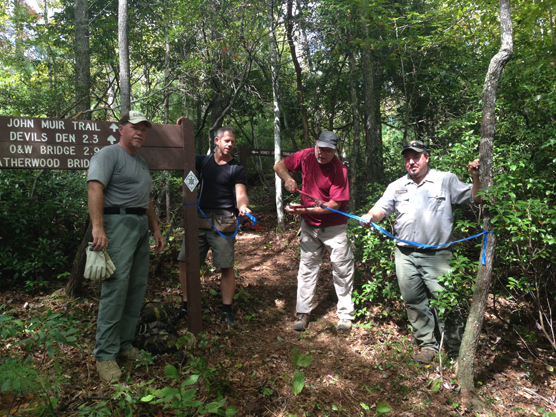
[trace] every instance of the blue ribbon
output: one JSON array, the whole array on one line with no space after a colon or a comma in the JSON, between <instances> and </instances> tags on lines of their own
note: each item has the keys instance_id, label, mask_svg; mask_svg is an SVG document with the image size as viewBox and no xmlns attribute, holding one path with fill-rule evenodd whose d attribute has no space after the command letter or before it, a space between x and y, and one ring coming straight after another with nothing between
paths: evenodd
<instances>
[{"instance_id":1,"label":"blue ribbon","mask_svg":"<svg viewBox=\"0 0 556 417\"><path fill-rule=\"evenodd\" d=\"M493 231L488 231L484 230L480 233L470 237L459 240L438 245L432 245L424 244L398 238L390 233L380 226L377 225L372 222L367 222L369 223L376 229L380 232L391 238L400 242L408 244L414 246L418 248L437 248L450 245L455 243L459 243L468 240L484 235L483 244L482 265L486 265L486 248L488 236L489 233L493 233ZM367 223L366 220L358 216L333 209L323 204L322 203L321 207L359 221L362 224Z\"/></svg>"},{"instance_id":2,"label":"blue ribbon","mask_svg":"<svg viewBox=\"0 0 556 417\"><path fill-rule=\"evenodd\" d=\"M237 223L237 224L235 232L231 236L227 236L222 233L218 230L216 228L201 209L198 205L198 201L194 203L183 203L184 207L186 205L197 205L198 209L214 230L222 237L226 239L230 239L234 238L237 234L239 230L240 223L240 219L238 216ZM253 225L256 225L257 221L255 217L248 213L243 214L246 216L252 221Z\"/></svg>"}]
</instances>

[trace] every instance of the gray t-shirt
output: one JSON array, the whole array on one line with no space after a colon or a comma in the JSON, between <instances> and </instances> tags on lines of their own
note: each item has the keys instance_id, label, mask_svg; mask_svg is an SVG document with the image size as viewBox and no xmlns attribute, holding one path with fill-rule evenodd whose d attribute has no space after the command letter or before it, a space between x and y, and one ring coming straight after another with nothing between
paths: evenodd
<instances>
[{"instance_id":1,"label":"gray t-shirt","mask_svg":"<svg viewBox=\"0 0 556 417\"><path fill-rule=\"evenodd\" d=\"M450 242L453 225L453 213L452 206L456 204L473 203L470 184L461 182L454 174L430 169L420 184L416 184L411 177L407 175L391 183L387 188L384 194L375 205L383 210L386 216L396 213L395 233L398 238L427 245L438 245ZM415 246L400 242L396 242L398 246L411 247ZM435 249L443 249L449 246L444 247Z\"/></svg>"},{"instance_id":2,"label":"gray t-shirt","mask_svg":"<svg viewBox=\"0 0 556 417\"><path fill-rule=\"evenodd\" d=\"M98 181L104 185L104 207L114 207L143 208L148 209L151 189L151 176L146 162L141 156L128 153L124 148L117 144L108 146L103 148L91 158L87 181L93 180Z\"/></svg>"}]
</instances>

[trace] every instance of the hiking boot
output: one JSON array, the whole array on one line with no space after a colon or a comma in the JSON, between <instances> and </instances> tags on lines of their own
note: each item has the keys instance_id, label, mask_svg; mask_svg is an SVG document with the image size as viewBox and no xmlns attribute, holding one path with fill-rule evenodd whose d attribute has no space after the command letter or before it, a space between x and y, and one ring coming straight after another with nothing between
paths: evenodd
<instances>
[{"instance_id":1,"label":"hiking boot","mask_svg":"<svg viewBox=\"0 0 556 417\"><path fill-rule=\"evenodd\" d=\"M340 319L337 326L337 331L349 331L352 327L352 321L348 319Z\"/></svg>"},{"instance_id":2,"label":"hiking boot","mask_svg":"<svg viewBox=\"0 0 556 417\"><path fill-rule=\"evenodd\" d=\"M413 356L413 360L420 363L426 364L430 364L434 359L436 355L436 351L429 349L422 349L421 352Z\"/></svg>"},{"instance_id":3,"label":"hiking boot","mask_svg":"<svg viewBox=\"0 0 556 417\"><path fill-rule=\"evenodd\" d=\"M221 323L230 327L233 328L237 327L237 324L234 317L233 312L229 311L222 311L221 314Z\"/></svg>"},{"instance_id":4,"label":"hiking boot","mask_svg":"<svg viewBox=\"0 0 556 417\"><path fill-rule=\"evenodd\" d=\"M96 364L97 369L100 379L105 382L109 383L116 380L117 381L121 376L121 371L115 360L104 361L98 362Z\"/></svg>"},{"instance_id":5,"label":"hiking boot","mask_svg":"<svg viewBox=\"0 0 556 417\"><path fill-rule=\"evenodd\" d=\"M144 358L144 356L142 352L135 347L133 347L129 349L118 354L118 359L121 359L127 361L136 361Z\"/></svg>"},{"instance_id":6,"label":"hiking boot","mask_svg":"<svg viewBox=\"0 0 556 417\"><path fill-rule=\"evenodd\" d=\"M185 317L187 317L188 312L187 308L187 304L186 302L182 302L181 306L177 308L174 315L175 319L181 319Z\"/></svg>"},{"instance_id":7,"label":"hiking boot","mask_svg":"<svg viewBox=\"0 0 556 417\"><path fill-rule=\"evenodd\" d=\"M308 325L310 319L310 315L307 313L298 313L297 316L296 321L293 328L297 331L305 331Z\"/></svg>"}]
</instances>

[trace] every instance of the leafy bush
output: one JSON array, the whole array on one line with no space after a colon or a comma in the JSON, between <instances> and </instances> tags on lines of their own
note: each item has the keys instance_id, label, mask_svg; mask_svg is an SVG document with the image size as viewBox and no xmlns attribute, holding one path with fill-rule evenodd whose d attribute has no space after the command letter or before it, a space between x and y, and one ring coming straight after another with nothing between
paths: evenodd
<instances>
[{"instance_id":1,"label":"leafy bush","mask_svg":"<svg viewBox=\"0 0 556 417\"><path fill-rule=\"evenodd\" d=\"M4 282L14 280L25 284L30 288L44 284L70 269L73 257L82 238L88 219L86 185L86 179L81 171L0 170L0 279Z\"/></svg>"}]
</instances>

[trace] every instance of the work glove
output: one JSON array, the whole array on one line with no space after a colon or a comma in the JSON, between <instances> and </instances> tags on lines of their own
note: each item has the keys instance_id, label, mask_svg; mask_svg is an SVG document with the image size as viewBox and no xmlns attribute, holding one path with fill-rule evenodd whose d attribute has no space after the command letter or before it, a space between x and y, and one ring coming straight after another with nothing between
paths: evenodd
<instances>
[{"instance_id":1,"label":"work glove","mask_svg":"<svg viewBox=\"0 0 556 417\"><path fill-rule=\"evenodd\" d=\"M103 249L105 259L106 263L106 272L105 279L109 278L114 272L115 272L116 268L113 262L109 256L105 249Z\"/></svg>"},{"instance_id":2,"label":"work glove","mask_svg":"<svg viewBox=\"0 0 556 417\"><path fill-rule=\"evenodd\" d=\"M86 254L87 257L84 275L86 279L99 280L103 281L106 277L106 263L105 253L104 249L100 251L94 251L92 247L92 242L89 242L89 246L87 247Z\"/></svg>"}]
</instances>

